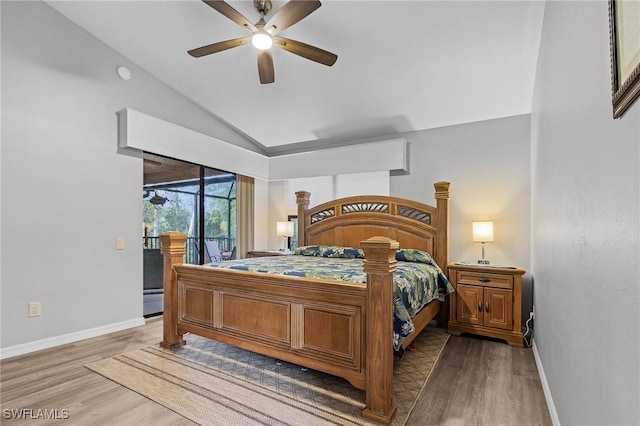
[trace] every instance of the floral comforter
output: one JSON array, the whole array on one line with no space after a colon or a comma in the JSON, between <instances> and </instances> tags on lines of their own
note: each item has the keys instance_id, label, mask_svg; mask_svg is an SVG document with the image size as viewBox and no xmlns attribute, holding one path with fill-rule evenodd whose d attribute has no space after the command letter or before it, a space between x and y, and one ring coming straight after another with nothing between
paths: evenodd
<instances>
[{"instance_id":1,"label":"floral comforter","mask_svg":"<svg viewBox=\"0 0 640 426\"><path fill-rule=\"evenodd\" d=\"M366 275L363 270L364 252L359 248L327 246L306 246L297 248L292 256L277 256L242 259L209 264L208 266L274 274L346 281L366 285ZM399 350L403 341L414 332L414 326L411 319L425 306L433 300L445 296L455 290L441 269L429 254L419 250L401 249L396 252L397 268L394 274L393 296L394 310L394 321L393 344L395 350Z\"/></svg>"}]
</instances>

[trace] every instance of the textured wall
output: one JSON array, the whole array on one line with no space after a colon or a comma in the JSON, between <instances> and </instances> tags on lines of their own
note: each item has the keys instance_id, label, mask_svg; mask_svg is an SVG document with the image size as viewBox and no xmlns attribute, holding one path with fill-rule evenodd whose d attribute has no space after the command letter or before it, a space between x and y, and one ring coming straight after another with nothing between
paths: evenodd
<instances>
[{"instance_id":1,"label":"textured wall","mask_svg":"<svg viewBox=\"0 0 640 426\"><path fill-rule=\"evenodd\" d=\"M552 1L546 6L532 117L532 259L535 282L534 302L536 307L535 340L559 422L564 425L636 425L640 423L640 346L640 296L640 222L640 105L636 104L621 120L613 120L611 109L607 1L570 2Z\"/></svg>"}]
</instances>

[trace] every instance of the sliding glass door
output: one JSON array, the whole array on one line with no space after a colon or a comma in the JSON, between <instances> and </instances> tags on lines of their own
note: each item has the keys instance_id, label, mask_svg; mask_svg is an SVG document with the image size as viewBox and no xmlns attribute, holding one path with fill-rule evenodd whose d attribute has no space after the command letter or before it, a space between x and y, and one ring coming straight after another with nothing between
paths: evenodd
<instances>
[{"instance_id":1,"label":"sliding glass door","mask_svg":"<svg viewBox=\"0 0 640 426\"><path fill-rule=\"evenodd\" d=\"M157 155L144 153L143 219L143 245L145 252L145 288L162 288L158 278L156 263L161 263L159 237L162 233L169 231L178 231L187 235L185 263L200 264L231 257L236 241L236 178L235 174Z\"/></svg>"},{"instance_id":2,"label":"sliding glass door","mask_svg":"<svg viewBox=\"0 0 640 426\"><path fill-rule=\"evenodd\" d=\"M236 239L236 175L209 168L203 167L201 183L198 214L201 218L199 238L202 256L201 263L216 262L225 259L229 259L235 255Z\"/></svg>"}]
</instances>

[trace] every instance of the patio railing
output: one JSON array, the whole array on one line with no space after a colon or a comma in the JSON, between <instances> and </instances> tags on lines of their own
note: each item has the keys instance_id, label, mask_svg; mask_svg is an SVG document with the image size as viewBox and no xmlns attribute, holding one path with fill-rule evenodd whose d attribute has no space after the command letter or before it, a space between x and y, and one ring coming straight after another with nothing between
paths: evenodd
<instances>
[{"instance_id":1,"label":"patio railing","mask_svg":"<svg viewBox=\"0 0 640 426\"><path fill-rule=\"evenodd\" d=\"M197 247L199 247L198 242L200 238L194 237L187 237L186 248L186 253L184 259L184 263L191 264L199 264L199 255ZM206 241L216 241L221 252L226 251L230 251L235 247L236 243L234 238L227 238L222 237L218 238L205 238ZM160 242L159 237L146 237L144 249L160 249Z\"/></svg>"}]
</instances>

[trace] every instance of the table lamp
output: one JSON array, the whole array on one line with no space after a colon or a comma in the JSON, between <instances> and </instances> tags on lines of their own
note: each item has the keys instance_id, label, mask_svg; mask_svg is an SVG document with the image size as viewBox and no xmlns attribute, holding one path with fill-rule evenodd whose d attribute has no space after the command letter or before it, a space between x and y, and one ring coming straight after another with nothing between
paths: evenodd
<instances>
[{"instance_id":1,"label":"table lamp","mask_svg":"<svg viewBox=\"0 0 640 426\"><path fill-rule=\"evenodd\" d=\"M278 221L277 224L276 234L279 236L284 237L285 245L284 243L285 248L284 251L288 251L287 238L293 236L294 232L294 223L290 221Z\"/></svg>"},{"instance_id":2,"label":"table lamp","mask_svg":"<svg viewBox=\"0 0 640 426\"><path fill-rule=\"evenodd\" d=\"M489 221L482 222L472 222L473 228L473 241L482 243L482 259L477 261L478 264L487 265L491 264L489 260L485 259L485 249L484 244L487 242L494 242L493 231L493 222Z\"/></svg>"}]
</instances>

